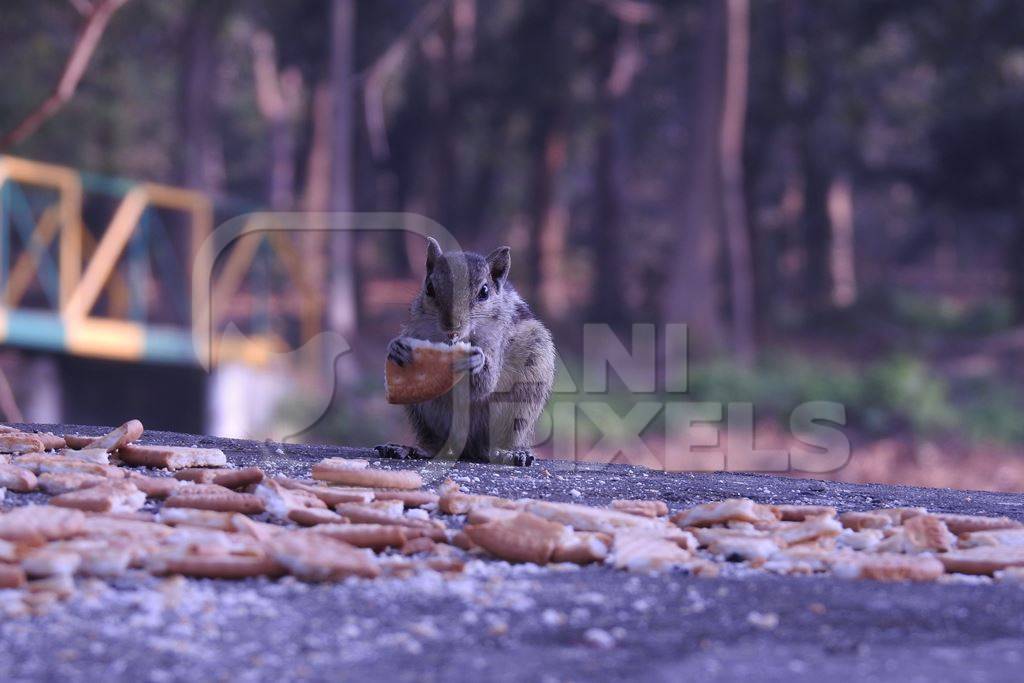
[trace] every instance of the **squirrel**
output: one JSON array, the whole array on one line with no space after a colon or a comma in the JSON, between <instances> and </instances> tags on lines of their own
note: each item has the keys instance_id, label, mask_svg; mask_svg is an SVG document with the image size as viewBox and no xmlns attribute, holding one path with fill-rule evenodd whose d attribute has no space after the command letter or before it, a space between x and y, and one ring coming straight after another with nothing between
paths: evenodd
<instances>
[{"instance_id":1,"label":"squirrel","mask_svg":"<svg viewBox=\"0 0 1024 683\"><path fill-rule=\"evenodd\" d=\"M511 251L507 246L498 248L485 257L474 252L443 252L437 240L427 237L426 276L418 296L412 301L409 318L398 336L388 344L388 357L401 366L412 361L409 338L448 343L469 342L471 351L452 368L457 372L468 372L468 408L453 417L462 383L438 398L405 407L420 448L434 456L442 454L464 460L528 466L534 461L530 449L534 427L551 393L555 377L555 349L552 336L509 282ZM449 441L464 445L458 454L450 450Z\"/></svg>"}]
</instances>

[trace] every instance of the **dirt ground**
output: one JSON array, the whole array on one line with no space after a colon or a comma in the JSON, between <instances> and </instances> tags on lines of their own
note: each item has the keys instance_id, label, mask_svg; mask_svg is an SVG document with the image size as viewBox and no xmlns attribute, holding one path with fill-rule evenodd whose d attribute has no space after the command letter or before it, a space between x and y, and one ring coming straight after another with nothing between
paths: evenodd
<instances>
[{"instance_id":1,"label":"dirt ground","mask_svg":"<svg viewBox=\"0 0 1024 683\"><path fill-rule=\"evenodd\" d=\"M828 676L862 680L1015 680L1020 669L1024 634L1024 588L1002 584L884 584L817 577L779 577L740 572L711 580L681 574L633 575L602 566L560 570L485 561L471 563L463 575L448 579L430 573L407 579L351 580L336 585L309 585L290 580L223 581L168 579L126 580L114 586L87 583L69 603L45 615L0 622L0 680L243 680L539 680L562 681L598 679L643 680L819 680ZM586 465L548 460L528 469L469 464L381 461L381 467L418 468L430 486L451 476L467 491L601 504L615 498L658 497L673 509L736 495L773 503L831 503L842 510L919 504L935 511L980 513L1024 519L1024 495L847 483L757 475L714 473L665 473L617 465ZM235 465L257 465L272 473L302 474L319 458L343 455L373 457L363 449L254 443L149 431L144 441L223 448ZM57 432L98 433L101 429L57 426ZM26 503L33 497L9 493L5 505Z\"/></svg>"}]
</instances>

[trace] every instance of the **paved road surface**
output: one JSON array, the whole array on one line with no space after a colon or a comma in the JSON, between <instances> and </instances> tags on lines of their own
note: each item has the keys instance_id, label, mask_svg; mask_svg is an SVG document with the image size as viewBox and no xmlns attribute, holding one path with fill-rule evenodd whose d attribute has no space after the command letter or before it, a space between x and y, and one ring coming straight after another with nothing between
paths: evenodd
<instances>
[{"instance_id":1,"label":"paved road surface","mask_svg":"<svg viewBox=\"0 0 1024 683\"><path fill-rule=\"evenodd\" d=\"M448 580L433 576L313 586L288 580L232 582L156 580L86 588L72 603L45 616L0 622L0 680L407 680L411 681L508 680L815 680L1020 680L1024 654L1024 588L1012 585L881 584L810 577L741 576L705 580L684 575L638 576L597 567L558 571L488 562L474 564L465 576ZM672 509L723 497L746 496L762 502L829 503L843 510L888 505L921 505L937 511L977 513L1024 518L1024 496L875 485L856 485L755 475L721 474L668 474L621 466L582 466L544 461L531 468L384 461L386 467L418 467L429 482L452 476L468 491L603 504L618 497L661 497ZM144 441L220 447L239 465L256 464L273 473L302 474L319 458L338 455L373 456L358 449L267 444L150 432ZM96 433L98 429L56 427L57 431ZM25 502L32 497L9 494L8 504Z\"/></svg>"}]
</instances>

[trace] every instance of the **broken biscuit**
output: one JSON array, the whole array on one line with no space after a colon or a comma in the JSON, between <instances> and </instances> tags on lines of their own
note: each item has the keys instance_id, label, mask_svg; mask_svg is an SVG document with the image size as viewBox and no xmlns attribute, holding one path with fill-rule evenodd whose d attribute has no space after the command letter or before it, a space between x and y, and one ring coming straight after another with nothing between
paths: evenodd
<instances>
[{"instance_id":1,"label":"broken biscuit","mask_svg":"<svg viewBox=\"0 0 1024 683\"><path fill-rule=\"evenodd\" d=\"M132 484L126 481L109 482L58 495L50 499L50 504L60 507L73 508L85 511L106 513L115 512L128 512L138 510L145 504L146 495Z\"/></svg>"},{"instance_id":2,"label":"broken biscuit","mask_svg":"<svg viewBox=\"0 0 1024 683\"><path fill-rule=\"evenodd\" d=\"M668 507L663 501L655 500L640 500L616 499L611 502L610 507L618 511L651 518L664 516L668 514Z\"/></svg>"},{"instance_id":3,"label":"broken biscuit","mask_svg":"<svg viewBox=\"0 0 1024 683\"><path fill-rule=\"evenodd\" d=\"M358 548L332 537L309 531L278 535L268 543L269 552L276 561L288 569L289 573L302 580L315 582L340 580L352 576L367 578L374 578L380 574L380 569L373 554L367 550Z\"/></svg>"},{"instance_id":4,"label":"broken biscuit","mask_svg":"<svg viewBox=\"0 0 1024 683\"><path fill-rule=\"evenodd\" d=\"M173 446L160 446L131 444L119 450L118 455L128 465L177 470L196 467L224 467L226 463L226 456L220 449L179 447Z\"/></svg>"},{"instance_id":5,"label":"broken biscuit","mask_svg":"<svg viewBox=\"0 0 1024 683\"><path fill-rule=\"evenodd\" d=\"M740 498L707 503L680 512L673 516L671 520L680 527L699 526L710 526L731 521L738 521L752 523L771 523L780 519L770 506L756 503L750 499Z\"/></svg>"},{"instance_id":6,"label":"broken biscuit","mask_svg":"<svg viewBox=\"0 0 1024 683\"><path fill-rule=\"evenodd\" d=\"M313 466L312 477L317 480L346 485L373 488L416 489L423 487L423 480L417 472L405 470L358 469L350 467L348 463L342 464L345 460L341 458L332 458L323 461Z\"/></svg>"},{"instance_id":7,"label":"broken biscuit","mask_svg":"<svg viewBox=\"0 0 1024 683\"><path fill-rule=\"evenodd\" d=\"M0 488L5 488L17 492L29 492L35 490L37 486L37 478L33 472L29 470L15 465L5 464L0 464Z\"/></svg>"}]
</instances>

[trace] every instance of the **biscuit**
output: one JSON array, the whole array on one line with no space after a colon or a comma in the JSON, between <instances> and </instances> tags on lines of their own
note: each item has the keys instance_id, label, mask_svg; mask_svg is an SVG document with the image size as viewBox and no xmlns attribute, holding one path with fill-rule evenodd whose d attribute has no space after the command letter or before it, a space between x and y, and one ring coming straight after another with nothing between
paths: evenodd
<instances>
[{"instance_id":1,"label":"biscuit","mask_svg":"<svg viewBox=\"0 0 1024 683\"><path fill-rule=\"evenodd\" d=\"M25 585L27 578L23 569L19 566L0 562L0 589L10 589L19 588Z\"/></svg>"},{"instance_id":2,"label":"biscuit","mask_svg":"<svg viewBox=\"0 0 1024 683\"><path fill-rule=\"evenodd\" d=\"M111 538L107 539L75 539L53 543L46 547L56 551L74 553L79 559L76 573L84 575L109 578L119 576L126 572L133 559L133 553L128 542L123 539Z\"/></svg>"},{"instance_id":3,"label":"biscuit","mask_svg":"<svg viewBox=\"0 0 1024 683\"><path fill-rule=\"evenodd\" d=\"M102 513L134 511L139 509L146 503L146 495L136 488L133 484L126 481L109 482L59 495L50 499L50 504L58 507L73 508L85 511Z\"/></svg>"},{"instance_id":4,"label":"biscuit","mask_svg":"<svg viewBox=\"0 0 1024 683\"><path fill-rule=\"evenodd\" d=\"M668 507L663 501L653 500L632 500L618 499L611 502L610 507L621 512L647 517L658 517L668 515Z\"/></svg>"},{"instance_id":5,"label":"biscuit","mask_svg":"<svg viewBox=\"0 0 1024 683\"><path fill-rule=\"evenodd\" d=\"M855 579L866 579L880 581L933 581L943 574L944 563L930 555L910 555L887 553L858 553L855 558L839 560L833 564L833 571L837 577Z\"/></svg>"},{"instance_id":6,"label":"biscuit","mask_svg":"<svg viewBox=\"0 0 1024 683\"><path fill-rule=\"evenodd\" d=\"M220 449L179 447L173 446L158 446L133 444L122 448L118 451L118 455L125 464L136 466L141 466L174 470L197 467L224 467L227 463L225 454Z\"/></svg>"},{"instance_id":7,"label":"biscuit","mask_svg":"<svg viewBox=\"0 0 1024 683\"><path fill-rule=\"evenodd\" d=\"M353 502L369 502L375 499L374 489L329 486L317 484L311 484L284 477L278 477L274 480L288 489L301 490L315 495L326 504L332 507L340 503Z\"/></svg>"},{"instance_id":8,"label":"biscuit","mask_svg":"<svg viewBox=\"0 0 1024 683\"><path fill-rule=\"evenodd\" d=\"M819 517L823 515L829 517L836 517L837 511L835 507L824 505L771 505L772 508L782 521L803 521L809 517Z\"/></svg>"},{"instance_id":9,"label":"biscuit","mask_svg":"<svg viewBox=\"0 0 1024 683\"><path fill-rule=\"evenodd\" d=\"M224 493L199 493L183 494L182 490L187 487L183 487L176 490L164 503L165 507L172 508L178 507L227 512L237 512L247 514L259 514L265 510L265 503L258 497L251 494L239 493L228 490Z\"/></svg>"},{"instance_id":10,"label":"biscuit","mask_svg":"<svg viewBox=\"0 0 1024 683\"><path fill-rule=\"evenodd\" d=\"M1014 546L978 546L961 550L956 550L941 554L937 556L948 572L953 572L971 574L989 574L1012 567L1024 567L1024 547Z\"/></svg>"},{"instance_id":11,"label":"biscuit","mask_svg":"<svg viewBox=\"0 0 1024 683\"><path fill-rule=\"evenodd\" d=\"M32 453L18 456L13 459L12 463L31 470L38 475L44 472L81 472L103 476L113 479L122 479L127 475L123 469L74 457L75 451L64 450L61 455L54 454Z\"/></svg>"},{"instance_id":12,"label":"biscuit","mask_svg":"<svg viewBox=\"0 0 1024 683\"><path fill-rule=\"evenodd\" d=\"M372 492L375 500L382 501L392 500L401 501L406 508L413 508L436 504L438 503L439 499L438 495L429 491L415 490L379 489L373 489Z\"/></svg>"},{"instance_id":13,"label":"biscuit","mask_svg":"<svg viewBox=\"0 0 1024 683\"><path fill-rule=\"evenodd\" d=\"M180 482L174 478L168 477L158 477L146 475L133 471L128 473L128 480L147 496L156 499L164 499L171 495L179 488Z\"/></svg>"},{"instance_id":14,"label":"biscuit","mask_svg":"<svg viewBox=\"0 0 1024 683\"><path fill-rule=\"evenodd\" d=\"M679 512L670 519L680 527L699 526L710 526L731 521L739 521L753 523L772 523L780 519L770 506L758 504L749 499L729 499L721 501L707 503Z\"/></svg>"},{"instance_id":15,"label":"biscuit","mask_svg":"<svg viewBox=\"0 0 1024 683\"><path fill-rule=\"evenodd\" d=\"M314 582L335 581L352 576L367 578L376 578L380 573L380 569L372 553L331 537L310 531L282 534L267 543L269 554L294 576L302 580Z\"/></svg>"},{"instance_id":16,"label":"biscuit","mask_svg":"<svg viewBox=\"0 0 1024 683\"><path fill-rule=\"evenodd\" d=\"M26 505L0 515L0 539L34 545L39 545L47 541L68 538L81 533L85 524L85 515L80 511L44 505Z\"/></svg>"},{"instance_id":17,"label":"biscuit","mask_svg":"<svg viewBox=\"0 0 1024 683\"><path fill-rule=\"evenodd\" d=\"M326 504L313 494L297 489L287 489L274 480L267 480L256 487L253 492L263 503L266 511L273 517L280 520L288 520L290 512L297 509L312 508L326 509Z\"/></svg>"},{"instance_id":18,"label":"biscuit","mask_svg":"<svg viewBox=\"0 0 1024 683\"><path fill-rule=\"evenodd\" d=\"M37 486L37 478L33 472L29 470L15 465L7 464L0 464L0 488L5 488L17 492L29 492L35 490Z\"/></svg>"},{"instance_id":19,"label":"biscuit","mask_svg":"<svg viewBox=\"0 0 1024 683\"><path fill-rule=\"evenodd\" d=\"M62 549L49 546L45 546L29 551L20 563L28 577L43 577L61 574L71 575L75 573L81 563L81 558L77 553Z\"/></svg>"},{"instance_id":20,"label":"biscuit","mask_svg":"<svg viewBox=\"0 0 1024 683\"><path fill-rule=\"evenodd\" d=\"M207 528L225 531L232 531L236 530L233 519L235 513L180 507L165 507L158 515L158 519L161 523L171 526L191 526Z\"/></svg>"},{"instance_id":21,"label":"biscuit","mask_svg":"<svg viewBox=\"0 0 1024 683\"><path fill-rule=\"evenodd\" d=\"M563 538L570 530L562 524L550 521L529 513L520 513L513 518L480 525L467 525L463 530L473 543L498 558L512 562L519 562L543 565L548 563Z\"/></svg>"},{"instance_id":22,"label":"biscuit","mask_svg":"<svg viewBox=\"0 0 1024 683\"><path fill-rule=\"evenodd\" d=\"M611 533L625 529L645 529L659 532L667 536L680 531L663 519L649 518L605 508L605 509L570 503L562 503L534 500L526 500L521 507L527 512L557 523L569 526L578 531L596 531Z\"/></svg>"},{"instance_id":23,"label":"biscuit","mask_svg":"<svg viewBox=\"0 0 1024 683\"><path fill-rule=\"evenodd\" d=\"M644 533L636 533L624 530L614 535L611 558L614 568L632 571L654 572L687 565L694 559L692 554L671 541Z\"/></svg>"},{"instance_id":24,"label":"biscuit","mask_svg":"<svg viewBox=\"0 0 1024 683\"><path fill-rule=\"evenodd\" d=\"M385 377L386 390L385 395L387 402L393 404L413 404L431 400L447 393L466 376L466 372L454 372L453 363L470 355L472 348L467 342L461 342L451 345L420 340L407 340L412 352L412 361L404 366L399 365L389 358L386 362Z\"/></svg>"},{"instance_id":25,"label":"biscuit","mask_svg":"<svg viewBox=\"0 0 1024 683\"><path fill-rule=\"evenodd\" d=\"M346 485L371 488L410 489L420 489L423 485L423 480L417 472L404 470L355 469L345 465L339 465L335 461L344 460L332 458L314 465L312 472L312 477L317 480Z\"/></svg>"},{"instance_id":26,"label":"biscuit","mask_svg":"<svg viewBox=\"0 0 1024 683\"><path fill-rule=\"evenodd\" d=\"M285 572L280 564L270 556L263 554L196 554L178 551L166 551L152 556L147 563L147 569L154 574L177 574L192 577L228 579L240 579L261 576L279 576Z\"/></svg>"},{"instance_id":27,"label":"biscuit","mask_svg":"<svg viewBox=\"0 0 1024 683\"><path fill-rule=\"evenodd\" d=\"M911 516L902 525L907 545L906 552L945 552L954 548L956 544L956 538L948 529L946 525L940 518L926 514Z\"/></svg>"},{"instance_id":28,"label":"biscuit","mask_svg":"<svg viewBox=\"0 0 1024 683\"><path fill-rule=\"evenodd\" d=\"M43 440L36 435L20 432L5 432L0 434L0 452L21 454L28 453L35 453L45 450Z\"/></svg>"},{"instance_id":29,"label":"biscuit","mask_svg":"<svg viewBox=\"0 0 1024 683\"><path fill-rule=\"evenodd\" d=\"M50 451L60 450L66 447L66 443L63 438L54 434L47 432L39 432L32 434L41 440L43 446L43 450Z\"/></svg>"},{"instance_id":30,"label":"biscuit","mask_svg":"<svg viewBox=\"0 0 1024 683\"><path fill-rule=\"evenodd\" d=\"M219 468L214 469L200 468L190 468L176 472L174 477L179 480L197 483L212 483L232 489L242 488L251 485L260 483L264 478L264 472L259 467L246 467L237 469Z\"/></svg>"},{"instance_id":31,"label":"biscuit","mask_svg":"<svg viewBox=\"0 0 1024 683\"><path fill-rule=\"evenodd\" d=\"M563 537L557 545L551 558L551 562L568 562L581 565L604 561L608 556L612 541L612 535L596 532L576 532Z\"/></svg>"},{"instance_id":32,"label":"biscuit","mask_svg":"<svg viewBox=\"0 0 1024 683\"><path fill-rule=\"evenodd\" d=\"M520 504L513 500L491 495L462 493L456 489L452 491L443 491L438 501L438 509L445 514L456 515L466 514L475 509L491 507L506 509L518 509Z\"/></svg>"},{"instance_id":33,"label":"biscuit","mask_svg":"<svg viewBox=\"0 0 1024 683\"><path fill-rule=\"evenodd\" d=\"M110 455L108 451L104 449L95 448L73 449L69 449L65 448L60 451L60 455L65 457L102 465L110 465Z\"/></svg>"},{"instance_id":34,"label":"biscuit","mask_svg":"<svg viewBox=\"0 0 1024 683\"><path fill-rule=\"evenodd\" d=\"M320 524L341 523L345 523L345 519L337 513L324 508L295 508L288 512L287 519L303 526L315 526Z\"/></svg>"},{"instance_id":35,"label":"biscuit","mask_svg":"<svg viewBox=\"0 0 1024 683\"><path fill-rule=\"evenodd\" d=\"M775 531L775 536L783 541L785 545L791 545L813 541L823 538L833 538L839 535L843 530L843 526L834 517L827 514L817 516L807 517L803 521L795 523L791 526L782 527Z\"/></svg>"},{"instance_id":36,"label":"biscuit","mask_svg":"<svg viewBox=\"0 0 1024 683\"><path fill-rule=\"evenodd\" d=\"M44 472L38 476L38 488L49 495L54 496L90 487L109 482L109 478L99 475L73 471L71 472Z\"/></svg>"},{"instance_id":37,"label":"biscuit","mask_svg":"<svg viewBox=\"0 0 1024 683\"><path fill-rule=\"evenodd\" d=\"M991 517L971 515L940 513L934 513L932 515L945 523L950 532L958 535L969 532L998 529L1024 528L1024 523L1005 517Z\"/></svg>"},{"instance_id":38,"label":"biscuit","mask_svg":"<svg viewBox=\"0 0 1024 683\"><path fill-rule=\"evenodd\" d=\"M722 535L709 542L708 549L712 554L723 557L727 561L745 561L753 563L763 563L779 551L779 544L772 537L734 536Z\"/></svg>"},{"instance_id":39,"label":"biscuit","mask_svg":"<svg viewBox=\"0 0 1024 683\"><path fill-rule=\"evenodd\" d=\"M419 530L422 535L426 535L437 540L444 540L445 526L438 521L391 514L388 510L369 507L363 504L355 504L349 503L336 505L335 510L347 520L354 524L396 525Z\"/></svg>"},{"instance_id":40,"label":"biscuit","mask_svg":"<svg viewBox=\"0 0 1024 683\"><path fill-rule=\"evenodd\" d=\"M369 548L379 551L389 547L401 547L410 539L424 536L414 529L397 525L363 524L321 524L316 527L316 533L325 534L348 543L354 546Z\"/></svg>"},{"instance_id":41,"label":"biscuit","mask_svg":"<svg viewBox=\"0 0 1024 683\"><path fill-rule=\"evenodd\" d=\"M1024 528L1015 529L1011 528L968 532L962 534L958 544L960 548L968 548L980 546L1024 546Z\"/></svg>"},{"instance_id":42,"label":"biscuit","mask_svg":"<svg viewBox=\"0 0 1024 683\"><path fill-rule=\"evenodd\" d=\"M870 528L875 529L884 529L892 526L896 523L891 515L878 511L871 511L863 512L851 511L840 514L839 517L843 527L857 531Z\"/></svg>"},{"instance_id":43,"label":"biscuit","mask_svg":"<svg viewBox=\"0 0 1024 683\"><path fill-rule=\"evenodd\" d=\"M97 449L101 449L107 451L117 450L140 438L144 431L143 424L138 420L133 419L125 423L104 435L90 441L84 448Z\"/></svg>"}]
</instances>

